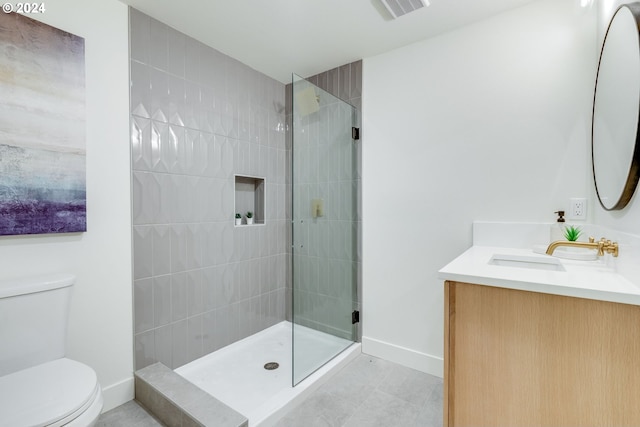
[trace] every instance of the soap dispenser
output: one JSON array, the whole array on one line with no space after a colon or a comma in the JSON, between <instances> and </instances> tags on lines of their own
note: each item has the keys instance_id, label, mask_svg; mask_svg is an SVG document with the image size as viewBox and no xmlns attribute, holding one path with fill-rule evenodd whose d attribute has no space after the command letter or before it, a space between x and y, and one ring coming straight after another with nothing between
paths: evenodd
<instances>
[{"instance_id":1,"label":"soap dispenser","mask_svg":"<svg viewBox=\"0 0 640 427\"><path fill-rule=\"evenodd\" d=\"M564 218L565 212L561 210L555 212L558 216L556 223L551 225L550 232L550 242L552 242L560 240L564 240L565 226L565 220Z\"/></svg>"}]
</instances>

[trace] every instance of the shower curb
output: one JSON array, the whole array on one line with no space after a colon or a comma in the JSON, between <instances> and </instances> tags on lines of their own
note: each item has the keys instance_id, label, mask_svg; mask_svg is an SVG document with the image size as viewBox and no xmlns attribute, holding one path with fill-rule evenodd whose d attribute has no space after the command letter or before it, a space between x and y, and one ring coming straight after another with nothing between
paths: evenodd
<instances>
[{"instance_id":1,"label":"shower curb","mask_svg":"<svg viewBox=\"0 0 640 427\"><path fill-rule=\"evenodd\" d=\"M213 397L188 381L161 363L156 363L135 372L135 399L161 421L169 427L189 427L193 426L206 427L248 427L248 419L222 402Z\"/></svg>"}]
</instances>

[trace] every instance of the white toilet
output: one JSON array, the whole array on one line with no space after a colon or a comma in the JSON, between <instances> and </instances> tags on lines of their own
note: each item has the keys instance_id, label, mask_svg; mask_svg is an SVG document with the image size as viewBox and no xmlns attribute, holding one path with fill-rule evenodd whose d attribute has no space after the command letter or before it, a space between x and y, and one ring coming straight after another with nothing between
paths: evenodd
<instances>
[{"instance_id":1,"label":"white toilet","mask_svg":"<svg viewBox=\"0 0 640 427\"><path fill-rule=\"evenodd\" d=\"M99 417L103 404L102 392L95 373L90 367L65 357L65 347L69 302L75 278L71 275L55 275L0 282L0 427L64 426L85 427L93 426Z\"/></svg>"}]
</instances>

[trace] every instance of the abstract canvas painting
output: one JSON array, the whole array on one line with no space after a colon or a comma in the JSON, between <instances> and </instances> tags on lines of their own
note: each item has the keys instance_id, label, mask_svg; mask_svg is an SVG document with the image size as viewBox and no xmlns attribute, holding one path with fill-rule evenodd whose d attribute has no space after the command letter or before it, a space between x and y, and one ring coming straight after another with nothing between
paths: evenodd
<instances>
[{"instance_id":1,"label":"abstract canvas painting","mask_svg":"<svg viewBox=\"0 0 640 427\"><path fill-rule=\"evenodd\" d=\"M0 235L63 233L86 231L86 203L85 78L84 39L16 13L0 13Z\"/></svg>"}]
</instances>

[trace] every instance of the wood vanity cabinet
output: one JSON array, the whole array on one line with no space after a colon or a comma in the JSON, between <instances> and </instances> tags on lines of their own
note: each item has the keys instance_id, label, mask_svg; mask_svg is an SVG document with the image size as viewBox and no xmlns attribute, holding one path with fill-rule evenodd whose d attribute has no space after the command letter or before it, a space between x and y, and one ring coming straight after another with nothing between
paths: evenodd
<instances>
[{"instance_id":1,"label":"wood vanity cabinet","mask_svg":"<svg viewBox=\"0 0 640 427\"><path fill-rule=\"evenodd\" d=\"M445 285L445 319L444 426L640 426L640 306L447 281Z\"/></svg>"}]
</instances>

